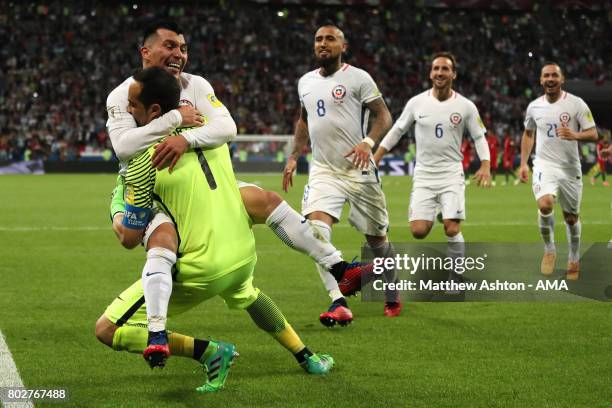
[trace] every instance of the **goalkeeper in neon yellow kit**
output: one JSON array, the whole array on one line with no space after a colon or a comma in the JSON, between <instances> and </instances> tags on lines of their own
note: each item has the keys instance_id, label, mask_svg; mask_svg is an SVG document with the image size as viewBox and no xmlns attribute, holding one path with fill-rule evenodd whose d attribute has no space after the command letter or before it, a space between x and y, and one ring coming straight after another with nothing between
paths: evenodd
<instances>
[{"instance_id":1,"label":"goalkeeper in neon yellow kit","mask_svg":"<svg viewBox=\"0 0 612 408\"><path fill-rule=\"evenodd\" d=\"M146 273L147 284L160 293L171 294L169 305L163 311L171 315L184 312L217 295L223 298L229 307L246 310L258 327L269 333L288 350L292 352L302 367L310 374L325 374L334 366L332 356L314 354L307 349L274 302L253 285L253 272L256 261L255 243L248 216L240 198L226 144L213 149L190 151L181 158L170 175L168 169L157 171L151 164L152 147L129 162L125 182L125 195L126 207L123 222L126 239L135 245L141 241L155 204L174 222L179 240L177 255L164 248L149 248L148 251L159 251L162 259L158 268ZM193 358L199 361L207 371L207 382L197 390L204 392L215 391L223 387L236 352L233 344L220 341L206 341L175 333L152 333L147 330L147 312L144 302L143 282L139 280L115 299L100 319L106 319L108 330L97 335L99 339L114 349L140 353L145 352L145 358L165 359L171 354ZM141 71L135 75L129 89L129 111L140 127L179 104L180 86L174 77L161 68L153 67ZM171 273L171 285L164 283Z\"/></svg>"}]
</instances>

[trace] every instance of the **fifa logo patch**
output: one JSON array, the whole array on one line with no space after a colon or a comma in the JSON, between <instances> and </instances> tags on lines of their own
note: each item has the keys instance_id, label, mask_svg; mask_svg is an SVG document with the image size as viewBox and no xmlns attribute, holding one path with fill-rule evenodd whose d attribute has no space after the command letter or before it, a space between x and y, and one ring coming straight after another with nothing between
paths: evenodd
<instances>
[{"instance_id":1,"label":"fifa logo patch","mask_svg":"<svg viewBox=\"0 0 612 408\"><path fill-rule=\"evenodd\" d=\"M458 112L457 114L456 112L451 114L449 119L452 125L456 127L457 126L461 123L462 119L462 117Z\"/></svg>"},{"instance_id":2,"label":"fifa logo patch","mask_svg":"<svg viewBox=\"0 0 612 408\"><path fill-rule=\"evenodd\" d=\"M121 108L118 106L109 106L111 107L107 107L107 111L110 118L116 119L120 119L122 116L121 112Z\"/></svg>"},{"instance_id":3,"label":"fifa logo patch","mask_svg":"<svg viewBox=\"0 0 612 408\"><path fill-rule=\"evenodd\" d=\"M569 113L565 112L562 112L559 117L560 121L563 125L567 125L570 121L571 117Z\"/></svg>"},{"instance_id":4,"label":"fifa logo patch","mask_svg":"<svg viewBox=\"0 0 612 408\"><path fill-rule=\"evenodd\" d=\"M218 100L214 94L210 93L211 94L207 94L207 98L213 107L218 108L224 107L223 106L223 104Z\"/></svg>"},{"instance_id":5,"label":"fifa logo patch","mask_svg":"<svg viewBox=\"0 0 612 408\"><path fill-rule=\"evenodd\" d=\"M480 117L479 115L477 118L478 123L482 129L485 129L485 126L481 118Z\"/></svg>"},{"instance_id":6,"label":"fifa logo patch","mask_svg":"<svg viewBox=\"0 0 612 408\"><path fill-rule=\"evenodd\" d=\"M125 213L125 217L127 217L130 221L134 223L134 225L139 225L141 224L136 224L145 220L147 216L146 212L137 212L126 210Z\"/></svg>"},{"instance_id":7,"label":"fifa logo patch","mask_svg":"<svg viewBox=\"0 0 612 408\"><path fill-rule=\"evenodd\" d=\"M333 98L338 101L342 100L345 97L346 93L346 88L342 85L338 85L333 88L332 93Z\"/></svg>"}]
</instances>

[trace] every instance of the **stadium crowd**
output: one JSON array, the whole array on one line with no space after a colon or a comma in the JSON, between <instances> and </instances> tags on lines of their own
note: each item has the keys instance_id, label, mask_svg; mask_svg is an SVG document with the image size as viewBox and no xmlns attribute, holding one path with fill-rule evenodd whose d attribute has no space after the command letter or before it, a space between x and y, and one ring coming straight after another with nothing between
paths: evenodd
<instances>
[{"instance_id":1,"label":"stadium crowd","mask_svg":"<svg viewBox=\"0 0 612 408\"><path fill-rule=\"evenodd\" d=\"M0 160L20 160L32 157L66 160L82 157L89 150L101 151L111 148L105 129L107 93L139 67L139 28L145 21L162 16L174 17L182 24L190 49L187 71L203 75L211 82L218 96L231 111L241 134L291 134L299 109L296 86L298 78L313 67L312 47L314 31L320 22L332 18L343 28L350 45L347 61L368 71L377 81L395 120L408 99L428 87L428 58L433 52L449 49L458 57L457 90L476 103L490 131L501 139L506 134L520 138L525 107L539 90L537 70L543 61L551 58L560 61L568 78L581 78L601 83L612 79L612 13L539 8L529 11L472 10L442 9L416 6L410 2L384 2L376 7L285 6L256 4L252 2L219 0L203 6L193 7L177 2L166 5L67 1L42 3L0 2L0 139Z\"/></svg>"}]
</instances>

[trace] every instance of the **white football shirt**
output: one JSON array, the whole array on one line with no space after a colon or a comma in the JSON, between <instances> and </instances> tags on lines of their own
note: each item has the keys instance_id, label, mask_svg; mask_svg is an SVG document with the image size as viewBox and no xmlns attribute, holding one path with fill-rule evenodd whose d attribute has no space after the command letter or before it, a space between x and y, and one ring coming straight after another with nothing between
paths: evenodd
<instances>
[{"instance_id":1,"label":"white football shirt","mask_svg":"<svg viewBox=\"0 0 612 408\"><path fill-rule=\"evenodd\" d=\"M461 161L463 157L461 150L462 138L466 130L475 141L485 136L486 130L474 103L454 91L448 99L441 101L434 97L431 89L409 99L401 115L380 144L389 152L414 123L415 129L416 153L415 180L423 180L444 181L445 174L462 174Z\"/></svg>"},{"instance_id":2,"label":"white football shirt","mask_svg":"<svg viewBox=\"0 0 612 408\"><path fill-rule=\"evenodd\" d=\"M344 63L341 68L333 74L328 76L322 76L319 69L310 72L301 77L298 84L298 92L300 101L307 113L308 130L313 152L313 165L332 172L337 175L363 182L376 181L375 172L372 165L368 172L363 172L352 165L352 156L345 159L344 155L367 136L367 129L369 112L364 105L382 96L371 76L365 71Z\"/></svg>"},{"instance_id":3,"label":"white football shirt","mask_svg":"<svg viewBox=\"0 0 612 408\"><path fill-rule=\"evenodd\" d=\"M107 128L112 145L118 158L124 162L145 150L153 144L169 134L181 124L182 119L180 114L177 110L173 110L154 120L145 126L138 127L132 115L127 112L129 87L134 80L131 76L112 91L107 98L107 111L108 115ZM215 147L234 139L236 135L236 126L228 110L215 96L213 88L207 80L202 77L182 72L180 76L181 94L180 105L192 105L206 118L206 125L191 129L182 133L192 147Z\"/></svg>"},{"instance_id":4,"label":"white football shirt","mask_svg":"<svg viewBox=\"0 0 612 408\"><path fill-rule=\"evenodd\" d=\"M564 140L556 136L557 127L567 126L574 132L583 131L595 127L594 119L586 103L579 97L563 91L559 99L553 103L549 103L544 95L532 101L527 108L524 125L526 130L536 130L536 162L540 165L549 165L561 168L567 168L580 170L580 158L578 148L578 142L574 140Z\"/></svg>"}]
</instances>

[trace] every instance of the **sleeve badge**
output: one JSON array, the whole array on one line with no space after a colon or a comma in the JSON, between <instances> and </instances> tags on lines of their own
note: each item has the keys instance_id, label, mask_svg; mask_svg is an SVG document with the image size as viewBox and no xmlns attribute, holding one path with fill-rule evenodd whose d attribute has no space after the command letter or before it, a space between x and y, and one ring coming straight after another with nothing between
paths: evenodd
<instances>
[{"instance_id":1,"label":"sleeve badge","mask_svg":"<svg viewBox=\"0 0 612 408\"><path fill-rule=\"evenodd\" d=\"M224 106L221 101L219 101L215 95L211 93L209 94L207 94L207 98L213 107L218 108L220 108Z\"/></svg>"}]
</instances>

